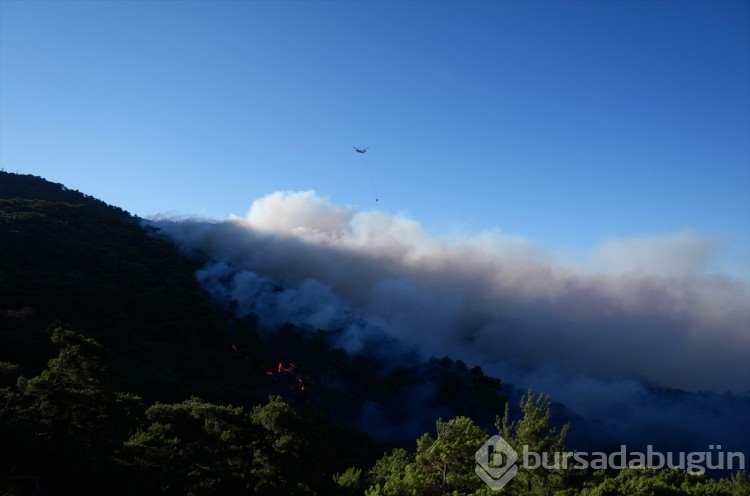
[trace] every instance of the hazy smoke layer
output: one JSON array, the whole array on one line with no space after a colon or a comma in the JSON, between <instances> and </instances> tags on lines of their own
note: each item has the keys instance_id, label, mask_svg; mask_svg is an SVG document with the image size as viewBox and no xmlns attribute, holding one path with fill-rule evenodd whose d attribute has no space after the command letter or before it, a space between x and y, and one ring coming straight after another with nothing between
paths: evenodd
<instances>
[{"instance_id":1,"label":"hazy smoke layer","mask_svg":"<svg viewBox=\"0 0 750 496\"><path fill-rule=\"evenodd\" d=\"M702 272L715 247L711 240L684 232L657 238L606 242L591 255L599 272L576 270L562 265L521 238L488 233L462 239L442 239L426 236L416 221L372 211L362 212L332 204L309 191L274 193L254 202L246 218L217 223L200 222L160 223L161 227L183 245L203 251L214 261L197 275L218 299L237 299L240 313L256 312L269 325L287 320L324 328L347 328L351 348L373 331L386 332L407 347L415 347L424 355L448 355L487 366L502 363L532 369L546 365L566 375L582 374L607 379L639 377L656 384L689 390L746 391L750 389L750 299L747 288L737 280ZM661 269L611 273L614 267Z\"/></svg>"},{"instance_id":2,"label":"hazy smoke layer","mask_svg":"<svg viewBox=\"0 0 750 496\"><path fill-rule=\"evenodd\" d=\"M254 202L247 216L222 222L191 221L157 222L163 231L187 249L200 251L212 259L196 276L218 301L236 300L238 314L256 313L268 329L287 321L323 329L343 329L341 345L355 353L388 334L406 350L416 350L424 357L447 356L482 366L487 372L520 386L548 392L582 420L584 438L592 429L607 433L607 440L672 438L711 444L730 438L736 449L747 450L750 413L750 296L745 284L726 276L707 274L705 270L719 246L712 240L686 231L666 236L629 240L609 240L593 251L588 269L568 267L524 239L491 232L459 239L428 237L415 220L335 205L309 191L274 193ZM707 392L698 394L654 392L647 384ZM704 428L709 421L726 426L721 430ZM739 396L720 395L724 391L746 394ZM680 427L674 426L674 418L682 418Z\"/></svg>"}]
</instances>

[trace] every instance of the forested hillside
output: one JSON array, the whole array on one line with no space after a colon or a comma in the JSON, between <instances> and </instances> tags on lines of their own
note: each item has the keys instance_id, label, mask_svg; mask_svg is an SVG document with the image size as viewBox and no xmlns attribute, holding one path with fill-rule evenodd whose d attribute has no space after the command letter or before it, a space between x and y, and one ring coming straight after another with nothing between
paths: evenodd
<instances>
[{"instance_id":1,"label":"forested hillside","mask_svg":"<svg viewBox=\"0 0 750 496\"><path fill-rule=\"evenodd\" d=\"M549 452L565 446L565 419L553 418L550 398L529 392L520 404L509 403L507 388L478 368L447 357L423 361L407 354L394 362L372 353L351 354L334 345L336 331L310 329L288 323L270 333L258 331L252 316L238 319L230 309L215 306L193 276L204 260L188 258L136 217L89 196L37 177L0 172L0 495L145 494L371 494L393 495L493 493L474 473L474 453L491 434L501 433L519 452L524 443ZM630 469L617 473L565 470L522 471L501 494L746 494L750 494L750 486L743 472L723 481L679 471ZM416 429L430 430L416 441L410 433Z\"/></svg>"}]
</instances>

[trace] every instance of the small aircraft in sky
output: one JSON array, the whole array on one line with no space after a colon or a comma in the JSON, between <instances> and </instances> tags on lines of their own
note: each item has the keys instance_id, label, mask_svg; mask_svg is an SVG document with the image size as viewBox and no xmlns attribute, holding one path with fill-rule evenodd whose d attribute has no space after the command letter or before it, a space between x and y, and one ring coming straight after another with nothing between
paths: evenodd
<instances>
[{"instance_id":1,"label":"small aircraft in sky","mask_svg":"<svg viewBox=\"0 0 750 496\"><path fill-rule=\"evenodd\" d=\"M359 153L364 154L368 149L368 147L361 148L355 147L353 147L356 152Z\"/></svg>"}]
</instances>

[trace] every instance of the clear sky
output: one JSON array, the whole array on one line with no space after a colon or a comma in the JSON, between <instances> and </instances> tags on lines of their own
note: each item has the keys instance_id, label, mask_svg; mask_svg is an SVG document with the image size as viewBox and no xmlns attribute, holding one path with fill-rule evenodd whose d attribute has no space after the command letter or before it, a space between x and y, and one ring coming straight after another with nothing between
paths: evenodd
<instances>
[{"instance_id":1,"label":"clear sky","mask_svg":"<svg viewBox=\"0 0 750 496\"><path fill-rule=\"evenodd\" d=\"M605 239L656 236L692 230L696 235L714 237L730 246L722 263L731 270L747 271L750 248L750 2L629 1L337 2L185 1L0 1L0 161L5 170L38 175L95 196L138 215L197 214L218 219L247 212L252 201L277 190L313 190L333 203L409 216L433 234L497 229L577 257ZM354 145L371 147L364 157L353 152Z\"/></svg>"}]
</instances>

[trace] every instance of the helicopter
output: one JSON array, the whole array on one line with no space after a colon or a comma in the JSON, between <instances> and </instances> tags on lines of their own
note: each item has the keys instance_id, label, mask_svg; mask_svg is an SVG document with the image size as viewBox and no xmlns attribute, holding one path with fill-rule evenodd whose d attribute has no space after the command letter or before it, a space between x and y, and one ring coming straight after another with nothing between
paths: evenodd
<instances>
[{"instance_id":1,"label":"helicopter","mask_svg":"<svg viewBox=\"0 0 750 496\"><path fill-rule=\"evenodd\" d=\"M369 169L366 162L367 162L364 155L362 157L362 162L365 168L369 177L370 181L374 193L375 189ZM361 154L365 154L369 147L356 147L355 145L354 149L357 153ZM378 202L379 200L376 193L375 196L375 201Z\"/></svg>"}]
</instances>

